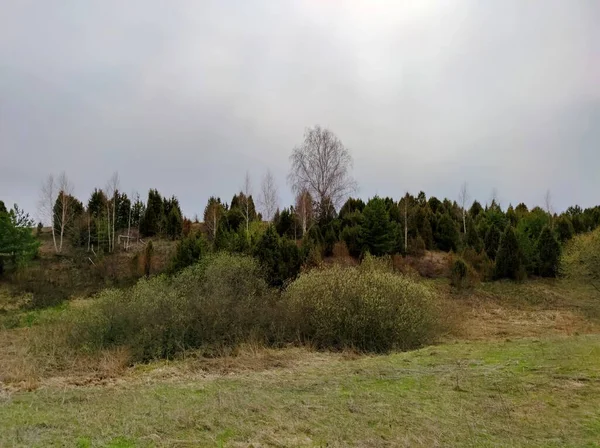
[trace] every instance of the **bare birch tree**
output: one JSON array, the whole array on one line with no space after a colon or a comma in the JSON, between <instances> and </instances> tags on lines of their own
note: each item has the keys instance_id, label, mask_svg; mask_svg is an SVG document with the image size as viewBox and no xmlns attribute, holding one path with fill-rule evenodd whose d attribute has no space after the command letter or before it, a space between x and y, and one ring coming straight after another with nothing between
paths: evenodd
<instances>
[{"instance_id":1,"label":"bare birch tree","mask_svg":"<svg viewBox=\"0 0 600 448\"><path fill-rule=\"evenodd\" d=\"M73 220L73 187L65 172L62 172L55 182L51 174L44 186L42 195L45 199L47 209L46 214L49 214L52 228L53 238L56 253L61 253L66 230ZM58 244L56 240L56 233L58 230Z\"/></svg>"},{"instance_id":2,"label":"bare birch tree","mask_svg":"<svg viewBox=\"0 0 600 448\"><path fill-rule=\"evenodd\" d=\"M54 247L56 253L59 253L56 237L54 222L54 205L55 205L58 192L57 186L54 177L51 173L43 183L41 188L39 201L38 204L38 210L39 218L41 222L49 223L51 227Z\"/></svg>"},{"instance_id":3,"label":"bare birch tree","mask_svg":"<svg viewBox=\"0 0 600 448\"><path fill-rule=\"evenodd\" d=\"M466 232L467 234L466 225L467 203L469 200L468 187L467 182L464 182L461 187L459 194L459 203L461 207L462 211L463 225L463 231L466 236Z\"/></svg>"},{"instance_id":4,"label":"bare birch tree","mask_svg":"<svg viewBox=\"0 0 600 448\"><path fill-rule=\"evenodd\" d=\"M245 177L244 183L242 189L243 194L241 198L241 207L242 213L244 217L246 225L246 231L249 232L250 212L250 197L252 193L252 188L251 179L248 171L247 170Z\"/></svg>"},{"instance_id":5,"label":"bare birch tree","mask_svg":"<svg viewBox=\"0 0 600 448\"><path fill-rule=\"evenodd\" d=\"M290 157L291 163L291 169L288 176L288 180L294 193L298 193L304 190L309 191L315 200L320 203L330 200L335 207L339 207L344 199L358 188L350 173L353 162L350 153L334 133L317 125L313 128L307 128L304 135L304 140L302 144L294 148Z\"/></svg>"},{"instance_id":6,"label":"bare birch tree","mask_svg":"<svg viewBox=\"0 0 600 448\"><path fill-rule=\"evenodd\" d=\"M107 198L107 225L108 229L109 251L110 252L114 251L115 243L115 225L116 217L117 197L120 184L119 176L118 172L114 172L107 184L105 189ZM111 208L111 201L112 203L112 211Z\"/></svg>"},{"instance_id":7,"label":"bare birch tree","mask_svg":"<svg viewBox=\"0 0 600 448\"><path fill-rule=\"evenodd\" d=\"M553 215L552 198L550 190L548 189L545 194L544 200L545 208L545 209L549 216L551 225L551 228L553 228Z\"/></svg>"},{"instance_id":8,"label":"bare birch tree","mask_svg":"<svg viewBox=\"0 0 600 448\"><path fill-rule=\"evenodd\" d=\"M259 200L259 206L263 215L263 220L270 222L272 219L278 207L278 196L277 189L274 178L270 170L267 170L261 184L261 194Z\"/></svg>"},{"instance_id":9,"label":"bare birch tree","mask_svg":"<svg viewBox=\"0 0 600 448\"><path fill-rule=\"evenodd\" d=\"M295 210L301 223L302 229L302 234L305 235L310 225L309 225L312 220L314 207L312 198L308 190L304 189L297 194L295 204Z\"/></svg>"}]
</instances>

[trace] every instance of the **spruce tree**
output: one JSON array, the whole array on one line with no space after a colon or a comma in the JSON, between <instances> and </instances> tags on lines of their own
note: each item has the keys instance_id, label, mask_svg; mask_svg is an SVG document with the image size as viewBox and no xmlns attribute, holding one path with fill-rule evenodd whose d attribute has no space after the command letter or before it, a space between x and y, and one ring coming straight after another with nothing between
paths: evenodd
<instances>
[{"instance_id":1,"label":"spruce tree","mask_svg":"<svg viewBox=\"0 0 600 448\"><path fill-rule=\"evenodd\" d=\"M390 219L388 211L384 200L376 196L369 201L363 211L363 220L359 234L359 240L363 250L368 250L370 254L377 256L391 253L395 247L394 234L394 226Z\"/></svg>"},{"instance_id":2,"label":"spruce tree","mask_svg":"<svg viewBox=\"0 0 600 448\"><path fill-rule=\"evenodd\" d=\"M539 275L543 277L557 277L559 273L559 267L561 252L561 245L549 226L546 226L542 231L537 242L537 249L539 257Z\"/></svg>"},{"instance_id":3,"label":"spruce tree","mask_svg":"<svg viewBox=\"0 0 600 448\"><path fill-rule=\"evenodd\" d=\"M486 253L491 260L495 260L499 247L502 234L496 225L491 225L486 232L484 242L484 246Z\"/></svg>"},{"instance_id":4,"label":"spruce tree","mask_svg":"<svg viewBox=\"0 0 600 448\"><path fill-rule=\"evenodd\" d=\"M497 252L495 270L495 277L498 279L504 278L519 279L522 271L522 257L517 238L514 230L512 226L508 226L502 235L500 241L500 245Z\"/></svg>"}]
</instances>

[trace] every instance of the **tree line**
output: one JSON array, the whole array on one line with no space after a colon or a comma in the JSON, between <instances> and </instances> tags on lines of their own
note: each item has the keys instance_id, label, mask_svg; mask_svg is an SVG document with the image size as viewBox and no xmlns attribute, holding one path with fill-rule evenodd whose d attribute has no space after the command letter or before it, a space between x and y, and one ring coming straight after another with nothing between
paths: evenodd
<instances>
[{"instance_id":1,"label":"tree line","mask_svg":"<svg viewBox=\"0 0 600 448\"><path fill-rule=\"evenodd\" d=\"M129 196L120 190L118 173L114 174L103 189L95 188L85 205L74 196L72 185L64 173L56 178L49 176L41 191L39 212L50 224L55 253L61 253L65 242L91 252L113 253L119 245L126 249L138 238L159 237L180 240L172 267L177 269L191 263L209 249L252 254L260 259L274 284L282 284L297 273L301 266L333 255L336 247L353 257L361 257L368 253L376 256L397 254L418 256L428 249L457 253L477 269L485 270L488 278L521 278L527 275L558 276L561 245L576 234L592 230L600 225L600 206L584 209L574 205L559 215L553 212L549 193L544 208L536 207L530 210L524 203L502 209L494 193L490 203L483 205L476 200L470 203L467 185L463 184L456 200L427 197L423 191L414 196L408 193L396 198L376 196L365 201L351 196L357 185L351 174L352 160L350 152L331 130L316 126L306 130L303 142L292 150L288 182L295 195L294 204L280 209L277 190L272 173L268 170L262 180L255 203L250 175L246 175L239 192L228 203L215 196L210 197L204 209L203 223L193 227L193 221L183 216L177 197L164 197L155 189L150 190L144 202L135 191ZM21 252L13 246L10 251L4 242L0 253Z\"/></svg>"}]
</instances>

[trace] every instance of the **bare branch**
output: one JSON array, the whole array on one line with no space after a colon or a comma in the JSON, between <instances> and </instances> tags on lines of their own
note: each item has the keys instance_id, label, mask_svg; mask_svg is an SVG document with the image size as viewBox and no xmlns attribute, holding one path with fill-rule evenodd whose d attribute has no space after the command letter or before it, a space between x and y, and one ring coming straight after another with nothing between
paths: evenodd
<instances>
[{"instance_id":1,"label":"bare branch","mask_svg":"<svg viewBox=\"0 0 600 448\"><path fill-rule=\"evenodd\" d=\"M274 178L270 170L267 170L261 184L261 193L259 199L259 206L263 215L263 220L270 222L272 219L278 207L278 196L277 189Z\"/></svg>"},{"instance_id":2,"label":"bare branch","mask_svg":"<svg viewBox=\"0 0 600 448\"><path fill-rule=\"evenodd\" d=\"M357 189L357 185L350 173L352 166L352 158L348 150L332 132L319 126L306 129L303 143L299 146L294 148L290 157L292 165L288 178L289 183L296 194L306 190L320 203L327 199L331 200L335 207L339 206L346 197Z\"/></svg>"}]
</instances>

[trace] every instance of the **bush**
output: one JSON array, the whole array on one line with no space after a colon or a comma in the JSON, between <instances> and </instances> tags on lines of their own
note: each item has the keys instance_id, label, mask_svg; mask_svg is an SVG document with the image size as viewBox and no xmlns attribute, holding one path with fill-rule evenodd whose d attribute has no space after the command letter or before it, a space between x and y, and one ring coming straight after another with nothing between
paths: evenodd
<instances>
[{"instance_id":1,"label":"bush","mask_svg":"<svg viewBox=\"0 0 600 448\"><path fill-rule=\"evenodd\" d=\"M461 252L461 258L477 273L479 278L484 281L492 280L493 277L494 265L483 250L479 251L479 252L470 247Z\"/></svg>"},{"instance_id":2,"label":"bush","mask_svg":"<svg viewBox=\"0 0 600 448\"><path fill-rule=\"evenodd\" d=\"M451 285L461 290L464 287L467 280L468 272L468 266L463 260L459 258L454 261L452 265L451 274Z\"/></svg>"},{"instance_id":3,"label":"bush","mask_svg":"<svg viewBox=\"0 0 600 448\"><path fill-rule=\"evenodd\" d=\"M181 274L171 279L165 276L141 280L130 290L107 290L100 294L94 304L89 307L71 313L56 324L69 328L67 343L75 348L93 351L124 345L130 348L134 360L143 361L155 358L170 358L187 349L200 348L210 351L233 347L251 339L259 339L267 343L276 343L281 333L278 329L284 319L274 315L278 309L274 297L261 277L258 263L251 257L226 254L218 254L205 257L197 264L184 270Z\"/></svg>"},{"instance_id":4,"label":"bush","mask_svg":"<svg viewBox=\"0 0 600 448\"><path fill-rule=\"evenodd\" d=\"M208 252L208 244L202 234L198 233L185 237L178 242L175 253L170 262L169 268L169 272L174 273L180 271L186 267L196 263L202 256Z\"/></svg>"},{"instance_id":5,"label":"bush","mask_svg":"<svg viewBox=\"0 0 600 448\"><path fill-rule=\"evenodd\" d=\"M319 348L352 348L376 352L384 352L394 349L412 349L432 341L437 333L437 315L433 303L433 294L428 288L408 278L391 273L387 267L380 269L372 265L355 268L343 268L335 265L328 269L313 270L303 274L289 286L284 295L286 305L290 307L291 326L296 328L301 340L309 342Z\"/></svg>"}]
</instances>

